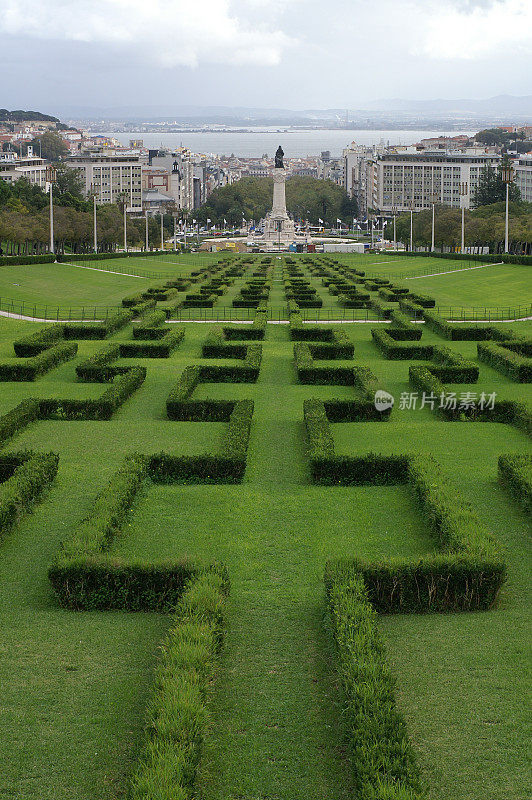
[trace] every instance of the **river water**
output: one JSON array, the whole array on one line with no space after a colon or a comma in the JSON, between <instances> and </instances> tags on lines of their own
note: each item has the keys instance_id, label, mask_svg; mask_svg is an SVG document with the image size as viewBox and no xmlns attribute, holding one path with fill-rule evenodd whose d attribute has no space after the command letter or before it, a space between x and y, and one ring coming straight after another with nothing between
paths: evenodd
<instances>
[{"instance_id":1,"label":"river water","mask_svg":"<svg viewBox=\"0 0 532 800\"><path fill-rule=\"evenodd\" d=\"M115 133L105 132L107 136L112 136L125 145L129 144L130 139L137 138L142 139L145 146L154 149L160 147L173 149L182 145L196 153L226 155L234 154L241 157L259 157L266 153L271 159L280 143L287 157L319 156L322 151L330 151L332 157L340 157L344 148L354 141L358 144L370 145L382 142L386 144L413 144L424 138L430 138L443 135L454 136L462 134L473 135L474 131L387 130L292 130L256 128L244 131L234 131L151 133Z\"/></svg>"}]
</instances>

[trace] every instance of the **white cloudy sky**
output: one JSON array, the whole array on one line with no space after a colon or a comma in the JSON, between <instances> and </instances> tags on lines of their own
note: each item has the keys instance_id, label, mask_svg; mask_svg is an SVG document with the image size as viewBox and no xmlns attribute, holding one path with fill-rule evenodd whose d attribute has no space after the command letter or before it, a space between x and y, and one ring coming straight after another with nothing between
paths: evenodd
<instances>
[{"instance_id":1,"label":"white cloudy sky","mask_svg":"<svg viewBox=\"0 0 532 800\"><path fill-rule=\"evenodd\" d=\"M64 108L72 106L236 105L291 108L363 107L366 101L384 97L431 98L489 97L498 94L531 94L532 0L311 0L44 0L0 0L0 105L5 107Z\"/></svg>"}]
</instances>

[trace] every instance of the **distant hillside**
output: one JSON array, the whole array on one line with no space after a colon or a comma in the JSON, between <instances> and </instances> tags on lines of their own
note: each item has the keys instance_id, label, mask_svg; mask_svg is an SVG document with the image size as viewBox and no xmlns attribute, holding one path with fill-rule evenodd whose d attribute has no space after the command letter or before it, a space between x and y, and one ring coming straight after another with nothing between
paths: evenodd
<instances>
[{"instance_id":1,"label":"distant hillside","mask_svg":"<svg viewBox=\"0 0 532 800\"><path fill-rule=\"evenodd\" d=\"M25 121L34 121L59 122L60 120L53 116L44 114L40 112L34 111L17 110L9 111L10 110L0 108L0 122L6 122L13 123Z\"/></svg>"}]
</instances>

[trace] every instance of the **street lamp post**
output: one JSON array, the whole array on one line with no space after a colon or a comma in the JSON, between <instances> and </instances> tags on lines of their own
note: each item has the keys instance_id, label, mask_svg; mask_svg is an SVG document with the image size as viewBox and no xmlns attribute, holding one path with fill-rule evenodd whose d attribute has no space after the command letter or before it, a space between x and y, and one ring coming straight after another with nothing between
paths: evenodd
<instances>
[{"instance_id":1,"label":"street lamp post","mask_svg":"<svg viewBox=\"0 0 532 800\"><path fill-rule=\"evenodd\" d=\"M413 250L413 208L414 204L411 200L410 207L410 240L409 247L411 253Z\"/></svg>"},{"instance_id":2,"label":"street lamp post","mask_svg":"<svg viewBox=\"0 0 532 800\"><path fill-rule=\"evenodd\" d=\"M174 213L173 218L173 228L174 232L173 239L173 249L175 253L177 249L177 244L176 240L177 234L177 217Z\"/></svg>"},{"instance_id":3,"label":"street lamp post","mask_svg":"<svg viewBox=\"0 0 532 800\"><path fill-rule=\"evenodd\" d=\"M162 208L160 213L161 223L161 251L165 250L164 249L164 229L163 224L164 226L164 220L163 211Z\"/></svg>"},{"instance_id":4,"label":"street lamp post","mask_svg":"<svg viewBox=\"0 0 532 800\"><path fill-rule=\"evenodd\" d=\"M50 181L50 198L49 217L50 239L50 252L54 255L54 223L53 200L53 177Z\"/></svg>"},{"instance_id":5,"label":"street lamp post","mask_svg":"<svg viewBox=\"0 0 532 800\"><path fill-rule=\"evenodd\" d=\"M124 229L124 249L126 253L128 251L127 244L127 203L125 197L124 200L124 206L123 213L124 217L123 221Z\"/></svg>"},{"instance_id":6,"label":"street lamp post","mask_svg":"<svg viewBox=\"0 0 532 800\"><path fill-rule=\"evenodd\" d=\"M392 208L393 222L393 249L395 252L397 248L396 241L396 220L397 208L395 205Z\"/></svg>"},{"instance_id":7,"label":"street lamp post","mask_svg":"<svg viewBox=\"0 0 532 800\"><path fill-rule=\"evenodd\" d=\"M147 210L146 208L145 215L145 250L148 251L149 247L149 236L148 219L148 215Z\"/></svg>"},{"instance_id":8,"label":"street lamp post","mask_svg":"<svg viewBox=\"0 0 532 800\"><path fill-rule=\"evenodd\" d=\"M96 194L93 194L93 240L94 252L96 253L98 252L97 235L97 211L96 198Z\"/></svg>"},{"instance_id":9,"label":"street lamp post","mask_svg":"<svg viewBox=\"0 0 532 800\"><path fill-rule=\"evenodd\" d=\"M463 253L465 248L465 198L467 194L468 190L468 183L463 181L460 185L460 192L461 214L461 253Z\"/></svg>"},{"instance_id":10,"label":"street lamp post","mask_svg":"<svg viewBox=\"0 0 532 800\"><path fill-rule=\"evenodd\" d=\"M505 219L505 253L509 253L509 187L513 177L513 166L510 164L505 164L501 170L501 176L503 181L506 185L506 196Z\"/></svg>"},{"instance_id":11,"label":"street lamp post","mask_svg":"<svg viewBox=\"0 0 532 800\"><path fill-rule=\"evenodd\" d=\"M431 252L435 252L435 213L436 195L432 193L431 197L432 209L432 217L431 238Z\"/></svg>"}]
</instances>

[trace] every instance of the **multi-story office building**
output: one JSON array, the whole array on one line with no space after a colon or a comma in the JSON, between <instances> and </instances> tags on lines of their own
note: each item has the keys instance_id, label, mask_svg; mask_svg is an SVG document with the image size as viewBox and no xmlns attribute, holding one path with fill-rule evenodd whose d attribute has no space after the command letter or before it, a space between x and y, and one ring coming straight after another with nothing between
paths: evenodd
<instances>
[{"instance_id":1,"label":"multi-story office building","mask_svg":"<svg viewBox=\"0 0 532 800\"><path fill-rule=\"evenodd\" d=\"M366 188L368 175L366 167L366 163L386 151L384 143L372 146L358 145L353 141L348 147L343 150L344 172L344 188L349 196L356 199L359 216L365 216L367 212L366 196L367 196Z\"/></svg>"},{"instance_id":2,"label":"multi-story office building","mask_svg":"<svg viewBox=\"0 0 532 800\"><path fill-rule=\"evenodd\" d=\"M159 151L150 151L149 163L151 167L166 171L169 176L169 182L168 193L173 199L177 208L185 210L192 210L199 207L205 198L205 166L204 162L195 163L191 152L185 148L181 148L175 152Z\"/></svg>"},{"instance_id":3,"label":"multi-story office building","mask_svg":"<svg viewBox=\"0 0 532 800\"><path fill-rule=\"evenodd\" d=\"M42 158L33 156L31 148L28 148L29 152L26 157L19 157L18 154L10 152L0 153L0 179L12 183L22 178L44 189L46 185L47 177L47 171L50 165Z\"/></svg>"},{"instance_id":4,"label":"multi-story office building","mask_svg":"<svg viewBox=\"0 0 532 800\"><path fill-rule=\"evenodd\" d=\"M395 208L399 211L413 210L418 211L429 207L433 202L458 208L463 204L466 209L470 207L471 201L483 169L489 164L496 168L502 156L494 154L478 154L427 152L422 154L412 153L384 154L366 163L366 206L381 212L390 212ZM461 187L466 189L465 196L461 192Z\"/></svg>"},{"instance_id":5,"label":"multi-story office building","mask_svg":"<svg viewBox=\"0 0 532 800\"><path fill-rule=\"evenodd\" d=\"M126 200L128 212L140 212L142 208L142 166L139 156L127 153L97 152L88 151L68 157L67 162L72 168L79 170L84 184L84 192L87 196L94 194L98 204L117 203Z\"/></svg>"},{"instance_id":6,"label":"multi-story office building","mask_svg":"<svg viewBox=\"0 0 532 800\"><path fill-rule=\"evenodd\" d=\"M521 200L532 203L532 155L522 156L514 162L515 174L515 182L521 193Z\"/></svg>"}]
</instances>

